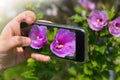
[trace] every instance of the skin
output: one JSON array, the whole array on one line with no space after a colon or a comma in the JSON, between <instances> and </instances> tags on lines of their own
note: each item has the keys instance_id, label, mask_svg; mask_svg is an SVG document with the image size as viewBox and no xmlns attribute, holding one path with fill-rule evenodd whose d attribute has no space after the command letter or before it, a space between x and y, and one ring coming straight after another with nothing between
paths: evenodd
<instances>
[{"instance_id":1,"label":"skin","mask_svg":"<svg viewBox=\"0 0 120 80\"><path fill-rule=\"evenodd\" d=\"M28 24L32 24L35 20L36 19L35 14L31 11L27 11L23 12L17 16L7 24L1 33L0 38L0 71L2 71L7 68L10 67L11 67L23 62L30 57L31 57L36 60L43 62L48 62L50 59L50 57L48 56L36 53L31 53L27 50L25 50L21 47L29 46L31 43L31 39L26 37L21 36L20 31L20 24L23 20L24 21Z\"/></svg>"}]
</instances>

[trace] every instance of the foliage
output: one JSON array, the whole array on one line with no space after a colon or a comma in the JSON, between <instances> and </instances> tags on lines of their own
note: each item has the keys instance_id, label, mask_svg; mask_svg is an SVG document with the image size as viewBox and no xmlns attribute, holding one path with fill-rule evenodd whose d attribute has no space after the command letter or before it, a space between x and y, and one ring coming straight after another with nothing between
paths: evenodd
<instances>
[{"instance_id":1,"label":"foliage","mask_svg":"<svg viewBox=\"0 0 120 80\"><path fill-rule=\"evenodd\" d=\"M80 7L75 7L76 14L70 18L72 19L72 20L79 25L83 26L87 29L88 33L88 44L89 42L88 49L88 59L86 63L85 63L83 67L82 65L83 71L83 73L80 73L83 75L80 75L80 80L108 80L111 75L110 74L109 70L111 70L115 72L116 78L117 79L119 80L119 75L118 77L120 69L119 66L120 62L119 64L119 59L120 53L119 46L120 42L119 44L120 39L113 36L109 33L108 28L110 27L106 26L102 29L103 30L97 31L97 32L90 29L88 24L87 19L88 17L86 16L89 16L90 12L89 10L86 10ZM115 16L115 10L113 6L111 9L112 10L108 10L103 4L102 8L104 9L101 9L107 12L109 17L108 21L110 22ZM86 15L85 16L81 15L85 11L86 11Z\"/></svg>"}]
</instances>

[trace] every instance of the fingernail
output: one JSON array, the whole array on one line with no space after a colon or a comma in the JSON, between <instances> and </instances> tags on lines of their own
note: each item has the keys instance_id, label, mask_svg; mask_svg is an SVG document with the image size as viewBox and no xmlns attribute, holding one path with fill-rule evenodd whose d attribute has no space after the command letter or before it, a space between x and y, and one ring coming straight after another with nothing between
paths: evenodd
<instances>
[{"instance_id":1,"label":"fingernail","mask_svg":"<svg viewBox=\"0 0 120 80\"><path fill-rule=\"evenodd\" d=\"M46 55L45 57L47 58L51 58L50 57Z\"/></svg>"},{"instance_id":2,"label":"fingernail","mask_svg":"<svg viewBox=\"0 0 120 80\"><path fill-rule=\"evenodd\" d=\"M46 56L46 59L50 60L50 56Z\"/></svg>"},{"instance_id":3,"label":"fingernail","mask_svg":"<svg viewBox=\"0 0 120 80\"><path fill-rule=\"evenodd\" d=\"M30 17L28 17L28 21L32 23L34 22L32 18Z\"/></svg>"}]
</instances>

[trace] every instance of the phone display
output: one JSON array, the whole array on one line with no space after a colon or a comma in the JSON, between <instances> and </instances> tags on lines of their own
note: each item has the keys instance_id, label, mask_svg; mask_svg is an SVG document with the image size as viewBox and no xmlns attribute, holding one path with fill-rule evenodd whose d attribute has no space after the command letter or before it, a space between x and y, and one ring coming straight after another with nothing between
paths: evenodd
<instances>
[{"instance_id":1,"label":"phone display","mask_svg":"<svg viewBox=\"0 0 120 80\"><path fill-rule=\"evenodd\" d=\"M80 28L78 28L70 26L61 25L50 23L44 23L37 21L35 22L31 25L25 25L25 23L22 23L21 26L22 26L21 30L21 34L22 36L26 36L30 38L31 38L32 42L30 46L30 50L33 52L38 52L42 54L53 56L55 56L59 58L70 60L74 61L81 62L85 61L85 57L87 52L87 34L85 30L86 29Z\"/></svg>"}]
</instances>

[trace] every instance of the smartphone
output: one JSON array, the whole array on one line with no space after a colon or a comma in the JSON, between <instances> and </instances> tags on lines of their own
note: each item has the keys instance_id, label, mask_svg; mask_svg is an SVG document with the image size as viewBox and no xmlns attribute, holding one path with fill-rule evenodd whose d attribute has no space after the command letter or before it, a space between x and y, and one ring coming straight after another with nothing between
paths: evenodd
<instances>
[{"instance_id":1,"label":"smartphone","mask_svg":"<svg viewBox=\"0 0 120 80\"><path fill-rule=\"evenodd\" d=\"M21 34L22 36L26 36L31 38L32 42L29 48L31 50L29 51L35 52L39 52L39 53L51 56L54 56L58 58L74 61L79 62L84 62L86 57L87 51L87 32L84 28L67 25L64 25L52 23L46 23L39 21L35 21L32 25L28 25L24 22L21 23Z\"/></svg>"}]
</instances>

